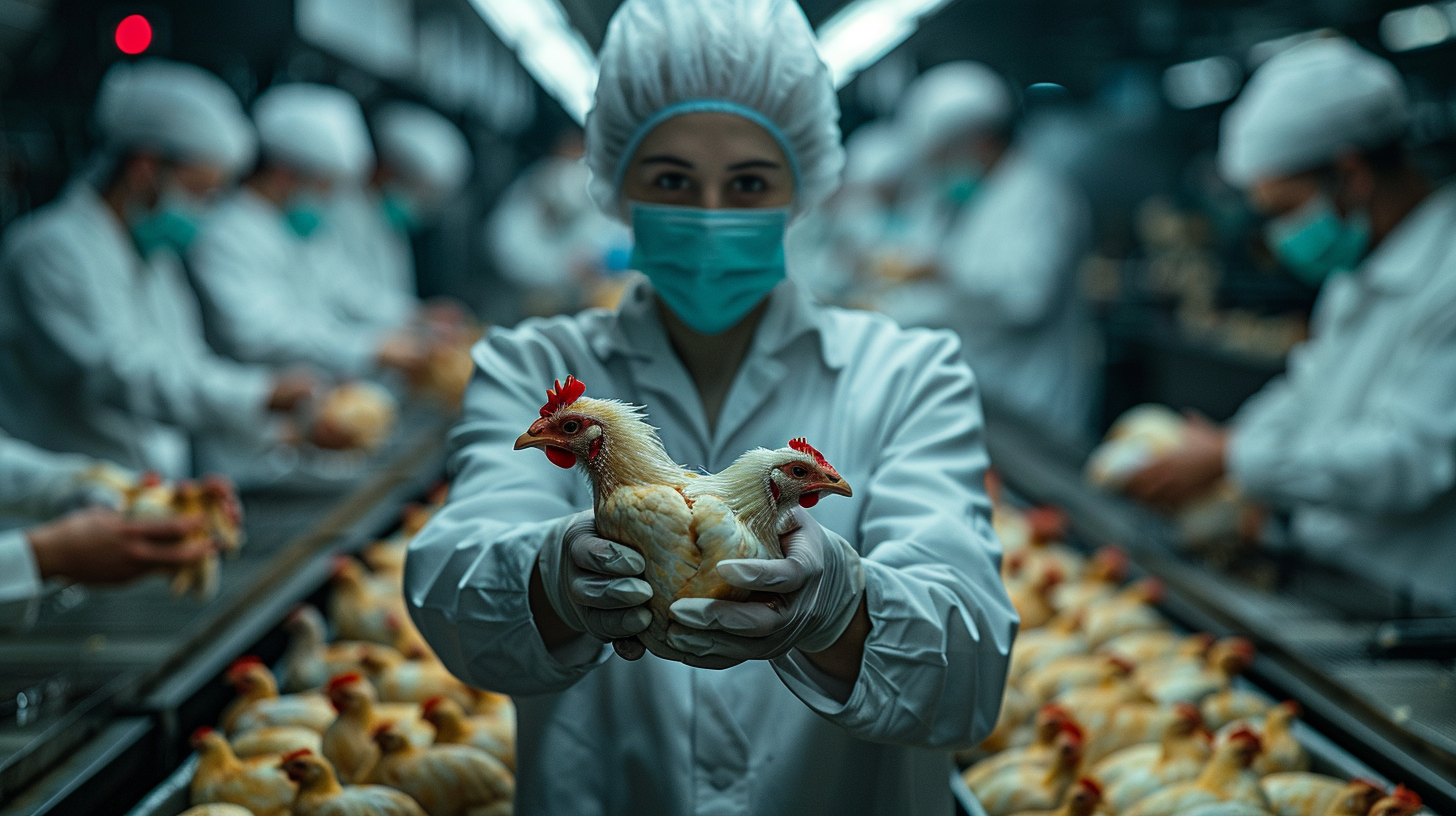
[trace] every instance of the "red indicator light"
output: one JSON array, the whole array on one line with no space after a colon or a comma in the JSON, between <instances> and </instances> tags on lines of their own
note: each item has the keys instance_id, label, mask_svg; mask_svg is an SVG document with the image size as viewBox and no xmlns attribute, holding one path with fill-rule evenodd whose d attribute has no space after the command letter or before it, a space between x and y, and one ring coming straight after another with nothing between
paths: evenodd
<instances>
[{"instance_id":1,"label":"red indicator light","mask_svg":"<svg viewBox=\"0 0 1456 816\"><path fill-rule=\"evenodd\" d=\"M153 35L151 23L143 16L138 14L134 14L123 18L117 26L115 33L115 44L124 54L135 55L143 53L151 44Z\"/></svg>"}]
</instances>

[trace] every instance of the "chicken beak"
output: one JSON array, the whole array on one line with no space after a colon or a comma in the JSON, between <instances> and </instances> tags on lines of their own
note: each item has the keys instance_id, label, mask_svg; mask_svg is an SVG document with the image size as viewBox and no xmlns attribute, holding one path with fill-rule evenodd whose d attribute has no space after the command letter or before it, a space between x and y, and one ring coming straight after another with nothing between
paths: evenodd
<instances>
[{"instance_id":1,"label":"chicken beak","mask_svg":"<svg viewBox=\"0 0 1456 816\"><path fill-rule=\"evenodd\" d=\"M853 497L852 488L846 480L841 477L834 481L828 481L813 485L809 490L824 493L839 495L846 497Z\"/></svg>"},{"instance_id":2,"label":"chicken beak","mask_svg":"<svg viewBox=\"0 0 1456 816\"><path fill-rule=\"evenodd\" d=\"M545 435L537 436L528 431L517 438L512 449L516 450L521 450L532 447L545 447L552 441L551 437Z\"/></svg>"}]
</instances>

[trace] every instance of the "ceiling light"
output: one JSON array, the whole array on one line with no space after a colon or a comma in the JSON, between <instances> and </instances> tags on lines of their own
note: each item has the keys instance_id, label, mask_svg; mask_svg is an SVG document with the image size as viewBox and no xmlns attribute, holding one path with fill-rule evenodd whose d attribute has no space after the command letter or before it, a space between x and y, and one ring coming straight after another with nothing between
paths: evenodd
<instances>
[{"instance_id":1,"label":"ceiling light","mask_svg":"<svg viewBox=\"0 0 1456 816\"><path fill-rule=\"evenodd\" d=\"M821 26L817 32L821 56L829 67L836 88L842 88L858 74L914 34L923 20L949 4L952 0L853 0Z\"/></svg>"},{"instance_id":2,"label":"ceiling light","mask_svg":"<svg viewBox=\"0 0 1456 816\"><path fill-rule=\"evenodd\" d=\"M502 41L515 52L522 65L574 120L582 124L592 104L597 74L596 58L578 31L572 27L558 0L471 0L472 5Z\"/></svg>"}]
</instances>

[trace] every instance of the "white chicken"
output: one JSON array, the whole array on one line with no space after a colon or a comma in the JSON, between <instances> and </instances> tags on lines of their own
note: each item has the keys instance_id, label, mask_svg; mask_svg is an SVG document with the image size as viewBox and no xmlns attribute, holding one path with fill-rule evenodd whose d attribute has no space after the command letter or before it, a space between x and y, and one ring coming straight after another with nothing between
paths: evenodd
<instances>
[{"instance_id":1,"label":"white chicken","mask_svg":"<svg viewBox=\"0 0 1456 816\"><path fill-rule=\"evenodd\" d=\"M647 566L644 577L653 590L651 626L638 637L653 654L678 661L688 657L667 644L668 608L679 597L706 597L743 601L751 594L722 581L714 567L726 558L780 558L779 535L788 531L793 506L811 507L824 494L851 495L850 487L827 461L803 440L795 440L788 449L749 451L718 475L695 475L673 462L639 408L618 401L584 398L585 385L570 377L549 391L539 419L515 441L515 449L541 448L552 463L565 468L580 466L592 485L597 533L643 553Z\"/></svg>"}]
</instances>

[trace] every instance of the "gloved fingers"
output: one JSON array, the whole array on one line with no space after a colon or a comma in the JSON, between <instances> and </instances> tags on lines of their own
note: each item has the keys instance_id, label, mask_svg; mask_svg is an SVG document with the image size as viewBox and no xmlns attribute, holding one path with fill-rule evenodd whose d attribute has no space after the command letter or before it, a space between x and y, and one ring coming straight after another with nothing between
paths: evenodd
<instances>
[{"instance_id":1,"label":"gloved fingers","mask_svg":"<svg viewBox=\"0 0 1456 816\"><path fill-rule=\"evenodd\" d=\"M812 566L801 559L787 557L783 559L725 559L717 564L718 575L727 583L740 588L785 594L799 590L806 584L813 572Z\"/></svg>"},{"instance_id":2,"label":"gloved fingers","mask_svg":"<svg viewBox=\"0 0 1456 816\"><path fill-rule=\"evenodd\" d=\"M639 578L616 578L588 572L577 572L568 579L567 592L568 598L581 606L599 609L618 609L638 606L650 600L652 596L651 585Z\"/></svg>"},{"instance_id":3,"label":"gloved fingers","mask_svg":"<svg viewBox=\"0 0 1456 816\"><path fill-rule=\"evenodd\" d=\"M778 642L777 638L746 637L720 632L712 632L700 630L690 630L680 626L670 627L667 637L668 644L679 651L697 658L714 658L738 661L776 657L786 651Z\"/></svg>"},{"instance_id":4,"label":"gloved fingers","mask_svg":"<svg viewBox=\"0 0 1456 816\"><path fill-rule=\"evenodd\" d=\"M670 616L682 625L700 630L714 630L752 637L763 637L781 630L791 622L793 616L786 608L776 607L757 601L739 602L700 598L684 598L674 602L669 609Z\"/></svg>"},{"instance_id":5,"label":"gloved fingers","mask_svg":"<svg viewBox=\"0 0 1456 816\"><path fill-rule=\"evenodd\" d=\"M581 569L609 575L632 576L643 574L645 568L645 560L640 554L630 548L612 541L591 535L580 535L570 543L569 552L572 562Z\"/></svg>"},{"instance_id":6,"label":"gloved fingers","mask_svg":"<svg viewBox=\"0 0 1456 816\"><path fill-rule=\"evenodd\" d=\"M647 629L651 621L651 613L646 607L638 606L626 609L613 609L609 610L589 609L582 610L582 618L588 632L603 639L612 640L632 637Z\"/></svg>"},{"instance_id":7,"label":"gloved fingers","mask_svg":"<svg viewBox=\"0 0 1456 816\"><path fill-rule=\"evenodd\" d=\"M646 648L637 637L615 639L611 642L617 655L629 661L634 661L643 657L646 653Z\"/></svg>"}]
</instances>

